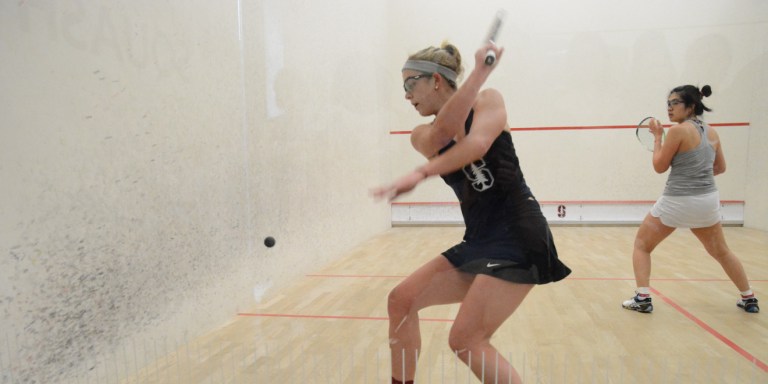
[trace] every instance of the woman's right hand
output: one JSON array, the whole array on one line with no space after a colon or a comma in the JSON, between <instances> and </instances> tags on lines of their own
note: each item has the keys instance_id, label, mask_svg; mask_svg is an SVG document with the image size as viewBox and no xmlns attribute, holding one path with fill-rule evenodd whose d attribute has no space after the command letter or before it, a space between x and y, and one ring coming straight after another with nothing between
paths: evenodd
<instances>
[{"instance_id":1,"label":"woman's right hand","mask_svg":"<svg viewBox=\"0 0 768 384\"><path fill-rule=\"evenodd\" d=\"M489 41L477 50L475 54L475 70L481 69L485 69L489 71L496 67L503 54L504 50L503 48L498 46L494 43ZM485 64L486 54L487 56L488 51L493 51L496 56L494 63L490 65Z\"/></svg>"},{"instance_id":2,"label":"woman's right hand","mask_svg":"<svg viewBox=\"0 0 768 384\"><path fill-rule=\"evenodd\" d=\"M650 132L657 138L661 137L664 133L662 124L656 119L654 118L650 120L649 128Z\"/></svg>"},{"instance_id":3,"label":"woman's right hand","mask_svg":"<svg viewBox=\"0 0 768 384\"><path fill-rule=\"evenodd\" d=\"M416 170L405 175L389 185L382 186L369 190L375 201L377 201L385 199L391 201L403 194L409 192L415 188L419 183L427 178L426 173Z\"/></svg>"}]
</instances>

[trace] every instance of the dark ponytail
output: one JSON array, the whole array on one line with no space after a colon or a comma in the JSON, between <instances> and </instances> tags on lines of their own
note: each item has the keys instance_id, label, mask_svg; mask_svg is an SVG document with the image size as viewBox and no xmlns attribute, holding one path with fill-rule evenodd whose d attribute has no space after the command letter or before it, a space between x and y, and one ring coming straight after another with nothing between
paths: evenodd
<instances>
[{"instance_id":1,"label":"dark ponytail","mask_svg":"<svg viewBox=\"0 0 768 384\"><path fill-rule=\"evenodd\" d=\"M712 93L711 86L707 85L703 86L700 91L698 87L691 85L685 85L674 88L669 94L676 93L684 103L686 107L693 107L694 113L697 116L703 115L704 111L710 112L713 111L702 102L703 97L709 97Z\"/></svg>"}]
</instances>

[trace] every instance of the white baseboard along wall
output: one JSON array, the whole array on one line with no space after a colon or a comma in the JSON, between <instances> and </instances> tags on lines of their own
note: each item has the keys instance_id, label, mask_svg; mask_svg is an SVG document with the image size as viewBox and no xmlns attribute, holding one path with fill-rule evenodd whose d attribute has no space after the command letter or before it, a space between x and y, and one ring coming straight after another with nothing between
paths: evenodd
<instances>
[{"instance_id":1,"label":"white baseboard along wall","mask_svg":"<svg viewBox=\"0 0 768 384\"><path fill-rule=\"evenodd\" d=\"M640 224L653 205L655 201L546 201L540 202L543 214L551 225L636 225ZM392 226L421 225L463 225L460 208L457 202L394 202L391 207ZM721 201L721 212L723 225L742 226L744 214L744 201Z\"/></svg>"}]
</instances>

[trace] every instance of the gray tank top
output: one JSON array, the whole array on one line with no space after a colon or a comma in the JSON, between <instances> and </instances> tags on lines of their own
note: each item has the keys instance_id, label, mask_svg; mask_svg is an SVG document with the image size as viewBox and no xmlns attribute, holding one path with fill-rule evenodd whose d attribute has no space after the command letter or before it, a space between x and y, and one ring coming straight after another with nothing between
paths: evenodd
<instances>
[{"instance_id":1,"label":"gray tank top","mask_svg":"<svg viewBox=\"0 0 768 384\"><path fill-rule=\"evenodd\" d=\"M716 192L717 190L715 183L713 171L713 165L716 153L714 147L709 143L707 132L711 128L700 120L686 120L692 122L699 132L701 137L701 143L695 148L685 152L675 154L671 163L671 171L668 178L665 189L663 194L669 196L693 196Z\"/></svg>"}]
</instances>

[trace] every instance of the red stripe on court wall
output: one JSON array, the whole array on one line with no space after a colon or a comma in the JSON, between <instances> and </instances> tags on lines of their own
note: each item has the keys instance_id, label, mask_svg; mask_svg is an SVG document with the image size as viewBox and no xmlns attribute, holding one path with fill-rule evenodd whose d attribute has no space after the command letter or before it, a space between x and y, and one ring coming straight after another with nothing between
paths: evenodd
<instances>
[{"instance_id":1,"label":"red stripe on court wall","mask_svg":"<svg viewBox=\"0 0 768 384\"><path fill-rule=\"evenodd\" d=\"M650 288L653 294L657 295L665 302L699 326L748 360L763 371L768 373L768 365L751 354L726 337L721 334L704 322L689 312L654 288Z\"/></svg>"},{"instance_id":2,"label":"red stripe on court wall","mask_svg":"<svg viewBox=\"0 0 768 384\"><path fill-rule=\"evenodd\" d=\"M602 126L555 126L533 127L513 127L508 130L513 131L543 131L566 130L594 130L617 129L633 129L637 128L637 125L604 125ZM727 127L750 126L750 122L732 122L730 123L711 123L710 126L715 127ZM412 130L408 130L404 131L390 131L389 134L396 135L411 134ZM667 124L663 127L670 127L671 125Z\"/></svg>"}]
</instances>

